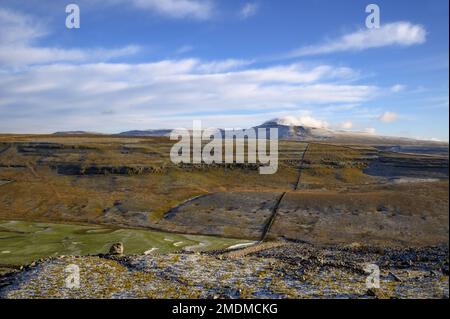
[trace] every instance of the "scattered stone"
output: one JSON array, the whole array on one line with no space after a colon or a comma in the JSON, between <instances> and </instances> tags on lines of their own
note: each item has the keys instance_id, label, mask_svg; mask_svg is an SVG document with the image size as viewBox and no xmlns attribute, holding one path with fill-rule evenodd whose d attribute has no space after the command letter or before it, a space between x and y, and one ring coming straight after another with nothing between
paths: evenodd
<instances>
[{"instance_id":1,"label":"scattered stone","mask_svg":"<svg viewBox=\"0 0 450 319\"><path fill-rule=\"evenodd\" d=\"M16 271L11 275L0 277L0 298L178 298L249 298L341 298L345 295L349 298L371 298L375 299L396 298L435 298L448 295L448 276L443 275L441 270L448 257L448 247L437 247L398 249L386 249L386 253L379 255L372 249L361 251L354 251L333 247L317 247L307 244L288 243L284 245L270 248L236 258L227 257L221 260L214 254L179 254L135 255L120 257L111 254L94 256L76 257L69 256L63 262L57 258L48 258L37 267L26 267L21 271ZM60 283L66 266L75 263L82 263L85 273L89 275L90 285L84 289L68 290ZM366 274L353 266L375 261L383 270L384 275L379 277L381 289L364 289L364 283L367 278ZM404 254L413 254L417 256L414 269L404 269ZM394 276L401 275L402 282L394 283ZM123 252L123 245L118 245L121 249L114 248L114 253ZM429 276L433 270L441 276ZM320 268L318 258L324 263ZM110 277L114 279L112 290ZM13 285L1 285L13 281ZM35 289L38 282L40 289Z\"/></svg>"}]
</instances>

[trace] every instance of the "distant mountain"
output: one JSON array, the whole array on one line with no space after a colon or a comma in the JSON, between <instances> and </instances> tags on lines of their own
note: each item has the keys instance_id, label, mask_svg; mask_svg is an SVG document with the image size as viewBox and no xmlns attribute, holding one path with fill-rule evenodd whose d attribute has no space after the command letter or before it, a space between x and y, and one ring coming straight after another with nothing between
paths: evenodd
<instances>
[{"instance_id":1,"label":"distant mountain","mask_svg":"<svg viewBox=\"0 0 450 319\"><path fill-rule=\"evenodd\" d=\"M101 133L85 131L61 131L53 133L53 135L104 135Z\"/></svg>"},{"instance_id":2,"label":"distant mountain","mask_svg":"<svg viewBox=\"0 0 450 319\"><path fill-rule=\"evenodd\" d=\"M260 128L278 128L278 135L279 139L286 139L310 141L324 141L336 143L361 144L382 145L415 145L419 146L434 145L447 145L449 143L424 140L418 140L410 138L386 136L377 135L372 133L365 132L349 131L332 130L325 127L317 127L302 125L298 125L298 123L293 123L287 119L282 118L280 119L274 119L266 122L261 125L255 127L255 129Z\"/></svg>"},{"instance_id":3,"label":"distant mountain","mask_svg":"<svg viewBox=\"0 0 450 319\"><path fill-rule=\"evenodd\" d=\"M170 129L160 129L158 130L133 130L120 133L116 135L124 136L128 136L147 137L168 136L169 136L172 130Z\"/></svg>"},{"instance_id":4,"label":"distant mountain","mask_svg":"<svg viewBox=\"0 0 450 319\"><path fill-rule=\"evenodd\" d=\"M264 123L261 125L254 127L255 129L264 128L266 129L271 128L278 128L278 135L279 139L285 139L308 140L327 140L332 138L336 134L332 131L324 128L320 128L312 127L301 125L293 125L287 122L282 119L274 119Z\"/></svg>"},{"instance_id":5,"label":"distant mountain","mask_svg":"<svg viewBox=\"0 0 450 319\"><path fill-rule=\"evenodd\" d=\"M333 130L326 127L323 122L307 118L302 121L295 120L289 117L284 118L273 119L257 126L253 127L254 129L263 128L278 128L278 135L279 139L283 139L305 141L318 141L334 143L360 144L396 146L410 145L421 146L435 146L444 147L448 146L448 142L441 142L425 140L418 140L410 138L385 136L378 135L366 132L351 131ZM134 130L123 132L116 134L121 136L140 137L147 137L170 136L172 129L150 129L148 130ZM54 134L93 134L88 132L78 131L73 132L60 132Z\"/></svg>"}]
</instances>

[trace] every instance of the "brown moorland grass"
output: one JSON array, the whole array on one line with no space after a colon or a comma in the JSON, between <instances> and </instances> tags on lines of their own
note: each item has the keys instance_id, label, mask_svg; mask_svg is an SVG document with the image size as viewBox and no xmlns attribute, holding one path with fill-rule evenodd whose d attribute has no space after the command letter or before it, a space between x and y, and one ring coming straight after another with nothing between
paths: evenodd
<instances>
[{"instance_id":1,"label":"brown moorland grass","mask_svg":"<svg viewBox=\"0 0 450 319\"><path fill-rule=\"evenodd\" d=\"M325 243L329 238L362 241L365 236L373 239L377 232L393 240L411 242L414 236L432 234L434 225L436 234L431 241L437 241L446 230L438 225L448 225L448 195L441 189L448 190L448 183L410 183L406 185L390 185L378 178L364 174L363 170L379 151L369 146L328 145L321 143L310 143L304 160L299 191L292 191L298 177L300 160L307 144L296 141L280 141L279 168L275 175L260 175L257 168L235 165L175 165L170 161L169 152L174 142L164 137L135 138L99 135L85 136L37 136L1 135L0 140L0 181L8 181L0 183L0 218L36 221L103 224L120 226L153 228L171 231L187 231L191 222L196 221L193 233L209 233L245 238L257 238L255 231L262 228L267 215L253 215L257 207L247 207L236 201L246 201L238 196L229 198L227 203L205 201L200 212L196 207L189 208L172 221L165 218L165 214L185 201L200 195L222 193L248 194L248 203L254 203L257 198L275 198L283 192L288 192L273 226L273 236L286 236L296 239L314 238ZM410 213L419 208L425 211L426 207L431 211L427 214ZM243 206L240 210L227 209L233 206ZM388 214L379 211L383 206L387 207ZM407 231L400 230L402 223L406 225Z\"/></svg>"}]
</instances>

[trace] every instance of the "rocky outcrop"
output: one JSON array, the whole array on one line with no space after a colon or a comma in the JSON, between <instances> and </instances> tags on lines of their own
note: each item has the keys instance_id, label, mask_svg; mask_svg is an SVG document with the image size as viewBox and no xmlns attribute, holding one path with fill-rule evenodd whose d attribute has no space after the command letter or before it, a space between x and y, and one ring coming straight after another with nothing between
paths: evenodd
<instances>
[{"instance_id":1,"label":"rocky outcrop","mask_svg":"<svg viewBox=\"0 0 450 319\"><path fill-rule=\"evenodd\" d=\"M119 242L112 245L109 251L109 254L114 255L123 255L124 251L124 247L123 243Z\"/></svg>"},{"instance_id":2,"label":"rocky outcrop","mask_svg":"<svg viewBox=\"0 0 450 319\"><path fill-rule=\"evenodd\" d=\"M128 166L120 165L122 166L100 165L86 165L75 163L63 163L59 164L52 164L49 166L59 174L62 175L78 176L76 175L134 175L151 174L160 173L164 172L165 168L161 166L162 167L146 166Z\"/></svg>"},{"instance_id":3,"label":"rocky outcrop","mask_svg":"<svg viewBox=\"0 0 450 319\"><path fill-rule=\"evenodd\" d=\"M267 246L264 250L237 257L220 255L187 253L173 254L121 256L104 255L79 257L70 256L46 259L12 274L0 289L0 298L219 298L241 298L245 299L278 298L448 298L448 247L428 247L417 249L392 249L380 247L318 247L310 245L289 243L281 246ZM80 273L80 288L68 289L64 284L68 266L78 265ZM379 266L379 288L375 289L367 285L368 274L365 270L367 264ZM391 273L402 280L395 280Z\"/></svg>"}]
</instances>

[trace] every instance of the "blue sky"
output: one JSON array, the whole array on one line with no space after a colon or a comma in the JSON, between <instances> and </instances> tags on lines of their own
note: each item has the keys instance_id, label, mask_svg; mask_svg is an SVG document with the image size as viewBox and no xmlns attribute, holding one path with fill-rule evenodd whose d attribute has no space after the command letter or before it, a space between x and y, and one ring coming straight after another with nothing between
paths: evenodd
<instances>
[{"instance_id":1,"label":"blue sky","mask_svg":"<svg viewBox=\"0 0 450 319\"><path fill-rule=\"evenodd\" d=\"M1 0L0 7L0 132L45 133L60 130L85 130L111 133L132 129L190 127L193 120L202 119L205 126L226 127L248 127L275 118L287 118L296 123L389 135L448 140L449 123L448 0L396 1L257 0L253 1L227 0L84 0L74 1L81 9L81 29L66 29L66 2L37 0ZM365 6L375 2L381 9L381 28L376 30L367 30Z\"/></svg>"}]
</instances>

